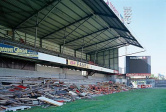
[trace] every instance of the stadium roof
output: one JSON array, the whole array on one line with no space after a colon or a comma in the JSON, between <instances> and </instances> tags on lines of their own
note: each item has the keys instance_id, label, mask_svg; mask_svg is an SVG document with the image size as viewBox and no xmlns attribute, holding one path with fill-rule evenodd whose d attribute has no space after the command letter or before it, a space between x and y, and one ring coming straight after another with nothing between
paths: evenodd
<instances>
[{"instance_id":1,"label":"stadium roof","mask_svg":"<svg viewBox=\"0 0 166 112\"><path fill-rule=\"evenodd\" d=\"M103 0L0 0L0 14L3 16L0 16L0 24L7 27L35 36L36 32L36 26L37 28L37 38L45 39L49 41L54 42L62 46L64 45L69 48L79 51L83 50L84 53L90 54L95 52L109 49L122 47L128 45L132 45L143 48L126 27Z\"/></svg>"}]
</instances>

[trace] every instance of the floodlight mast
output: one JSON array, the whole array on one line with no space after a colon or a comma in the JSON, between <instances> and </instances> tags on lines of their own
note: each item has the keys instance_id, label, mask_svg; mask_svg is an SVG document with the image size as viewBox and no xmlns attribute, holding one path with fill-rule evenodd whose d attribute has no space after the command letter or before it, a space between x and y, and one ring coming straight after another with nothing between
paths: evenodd
<instances>
[{"instance_id":1,"label":"floodlight mast","mask_svg":"<svg viewBox=\"0 0 166 112\"><path fill-rule=\"evenodd\" d=\"M124 19L127 24L130 24L131 22L132 11L131 7L126 7L122 8L124 9Z\"/></svg>"},{"instance_id":2,"label":"floodlight mast","mask_svg":"<svg viewBox=\"0 0 166 112\"><path fill-rule=\"evenodd\" d=\"M125 7L123 8L124 10L124 19L127 24L130 24L131 23L131 19L132 11L131 7ZM125 55L127 55L127 46L125 46Z\"/></svg>"}]
</instances>

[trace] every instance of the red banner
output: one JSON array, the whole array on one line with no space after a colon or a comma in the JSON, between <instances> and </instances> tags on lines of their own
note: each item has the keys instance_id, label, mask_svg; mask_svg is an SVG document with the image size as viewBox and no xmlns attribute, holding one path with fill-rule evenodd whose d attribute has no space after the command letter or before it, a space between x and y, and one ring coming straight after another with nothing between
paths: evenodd
<instances>
[{"instance_id":1,"label":"red banner","mask_svg":"<svg viewBox=\"0 0 166 112\"><path fill-rule=\"evenodd\" d=\"M151 85L137 85L137 88L151 88L153 86Z\"/></svg>"}]
</instances>

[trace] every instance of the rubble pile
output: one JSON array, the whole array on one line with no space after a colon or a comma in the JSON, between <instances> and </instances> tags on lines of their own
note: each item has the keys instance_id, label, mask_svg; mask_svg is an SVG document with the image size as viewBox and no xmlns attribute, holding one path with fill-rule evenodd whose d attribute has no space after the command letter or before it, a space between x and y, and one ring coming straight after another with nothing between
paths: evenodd
<instances>
[{"instance_id":1,"label":"rubble pile","mask_svg":"<svg viewBox=\"0 0 166 112\"><path fill-rule=\"evenodd\" d=\"M15 111L14 109L19 109L23 110L27 108L31 108L31 106L41 106L45 108L51 105L57 106L61 106L66 103L64 102L69 102L77 100L77 99L90 98L101 95L114 93L126 91L130 90L132 88L125 86L127 85L116 83L111 82L113 81L105 82L97 82L96 85L81 85L69 83L65 83L56 79L51 79L40 78L36 79L31 79L23 80L21 84L6 82L1 82L0 89L0 111L5 110L10 110L11 108ZM13 109L14 106L15 108Z\"/></svg>"}]
</instances>

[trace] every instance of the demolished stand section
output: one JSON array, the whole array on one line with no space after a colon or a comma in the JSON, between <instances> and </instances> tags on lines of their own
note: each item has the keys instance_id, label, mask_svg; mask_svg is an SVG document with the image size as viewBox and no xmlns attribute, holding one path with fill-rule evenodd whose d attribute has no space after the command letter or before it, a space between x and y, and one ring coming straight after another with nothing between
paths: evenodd
<instances>
[{"instance_id":1,"label":"demolished stand section","mask_svg":"<svg viewBox=\"0 0 166 112\"><path fill-rule=\"evenodd\" d=\"M1 110L9 110L14 107L14 109L18 108L20 107L22 111L22 106L43 106L47 107L51 105L58 106L62 106L65 102L69 102L77 100L77 99L90 98L97 96L114 93L126 91L133 89L123 84L117 83L113 83L112 81L104 82L98 82L94 85L83 85L70 83L66 83L54 78L47 79L45 78L26 78L21 81L21 83L19 82L2 82L0 86L0 104Z\"/></svg>"}]
</instances>

